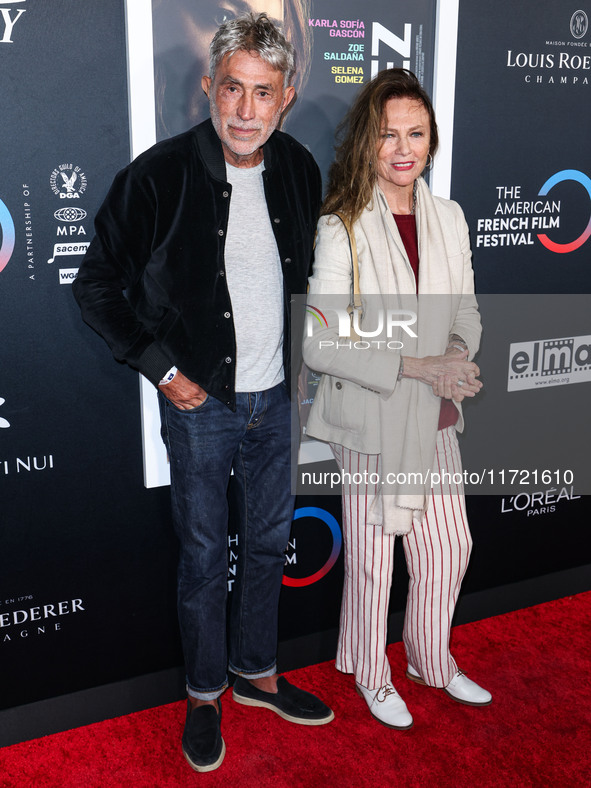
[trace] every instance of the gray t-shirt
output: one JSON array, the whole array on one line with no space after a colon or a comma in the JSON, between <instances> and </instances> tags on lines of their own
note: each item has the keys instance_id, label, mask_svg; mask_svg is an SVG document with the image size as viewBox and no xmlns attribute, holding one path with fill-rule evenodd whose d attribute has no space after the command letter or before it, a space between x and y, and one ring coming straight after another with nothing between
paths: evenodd
<instances>
[{"instance_id":1,"label":"gray t-shirt","mask_svg":"<svg viewBox=\"0 0 591 788\"><path fill-rule=\"evenodd\" d=\"M263 179L264 162L252 168L236 168L226 162L227 179L232 186L229 217L225 247L225 263L227 283L231 300L237 347L236 368L236 392L263 391L276 385L284 379L282 351L284 315L283 310L283 279L280 260L264 194Z\"/></svg>"}]
</instances>

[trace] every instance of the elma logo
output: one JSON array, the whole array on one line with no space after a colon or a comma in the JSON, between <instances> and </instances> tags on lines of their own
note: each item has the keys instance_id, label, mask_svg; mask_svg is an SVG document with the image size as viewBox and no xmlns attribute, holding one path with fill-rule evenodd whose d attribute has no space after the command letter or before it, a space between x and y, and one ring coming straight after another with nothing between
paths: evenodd
<instances>
[{"instance_id":1,"label":"elma logo","mask_svg":"<svg viewBox=\"0 0 591 788\"><path fill-rule=\"evenodd\" d=\"M11 215L3 201L0 198L0 272L6 267L12 255L15 244L15 228Z\"/></svg>"},{"instance_id":2,"label":"elma logo","mask_svg":"<svg viewBox=\"0 0 591 788\"><path fill-rule=\"evenodd\" d=\"M539 195L544 196L556 185L564 181L574 181L580 183L586 190L591 200L591 180L588 176L581 172L576 170L563 170L550 177L541 188ZM538 234L538 238L543 245L550 250L557 253L566 253L571 252L577 249L585 243L591 235L591 217L583 233L575 240L569 243L562 244L554 242L545 234Z\"/></svg>"},{"instance_id":3,"label":"elma logo","mask_svg":"<svg viewBox=\"0 0 591 788\"><path fill-rule=\"evenodd\" d=\"M570 337L515 343L510 344L508 379L508 391L513 391L558 385L587 382L591 380L591 335Z\"/></svg>"},{"instance_id":4,"label":"elma logo","mask_svg":"<svg viewBox=\"0 0 591 788\"><path fill-rule=\"evenodd\" d=\"M315 523L315 525L323 524L329 528L332 539L332 548L329 557L321 567L316 571L304 577L294 578L288 576L284 574L283 579L283 584L290 587L301 587L311 585L317 582L325 576L333 567L336 562L341 550L342 544L342 534L338 523L334 516L322 509L315 507L302 507L295 511L293 519L295 521L301 518L312 518L321 523ZM287 563L296 563L288 558ZM295 547L295 541L289 544Z\"/></svg>"}]
</instances>

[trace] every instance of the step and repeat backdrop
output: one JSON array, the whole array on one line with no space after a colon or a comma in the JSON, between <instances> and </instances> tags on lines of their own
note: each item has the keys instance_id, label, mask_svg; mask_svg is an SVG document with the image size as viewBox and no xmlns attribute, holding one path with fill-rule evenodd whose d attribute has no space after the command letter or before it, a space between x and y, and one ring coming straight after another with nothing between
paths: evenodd
<instances>
[{"instance_id":1,"label":"step and repeat backdrop","mask_svg":"<svg viewBox=\"0 0 591 788\"><path fill-rule=\"evenodd\" d=\"M93 219L115 173L140 151L129 142L140 122L149 132L140 147L190 127L205 117L208 110L200 87L208 43L219 22L243 9L264 10L283 24L299 55L298 100L284 127L312 151L325 175L332 158L334 131L358 89L383 67L404 65L417 73L430 93L435 83L436 0L405 0L277 0L230 3L205 0L75 0L14 0L0 3L0 89L4 98L0 142L0 324L3 338L0 383L0 659L3 677L0 708L8 708L181 665L175 606L176 547L171 528L165 456L149 434L150 395L140 398L140 381L133 371L114 362L104 342L82 323L70 287L92 235ZM490 10L475 0L459 0L452 195L464 207L471 231L477 289L483 296L484 343L479 359L488 394L468 407L464 457L476 467L485 448L496 442L557 449L557 468L506 467L531 472L527 485L473 491L469 504L476 548L465 592L482 590L586 564L584 528L589 516L588 501L576 481L566 477L560 446L569 445L576 454L589 437L585 401L591 364L589 326L591 164L588 141L591 7L567 7L563 0L514 3L501 0ZM280 636L283 643L336 628L342 579L342 544L338 496L299 496L285 566ZM150 53L145 102L136 78L128 81L128 56L139 50ZM228 536L229 594L240 562L240 549L230 521ZM404 602L404 571L401 566L391 609L401 610ZM303 457L325 465L321 452ZM562 475L541 478L544 468Z\"/></svg>"},{"instance_id":2,"label":"step and repeat backdrop","mask_svg":"<svg viewBox=\"0 0 591 788\"><path fill-rule=\"evenodd\" d=\"M483 588L589 563L588 536L591 424L588 414L591 368L591 154L587 135L591 118L591 5L558 0L512 2L505 0L486 6L473 0L459 0L459 16L451 196L463 206L470 229L476 285L484 328L479 360L486 392L466 408L467 429L462 445L464 468L495 468L495 486L470 486L469 511L476 547L465 589ZM500 472L514 483L500 486Z\"/></svg>"}]
</instances>

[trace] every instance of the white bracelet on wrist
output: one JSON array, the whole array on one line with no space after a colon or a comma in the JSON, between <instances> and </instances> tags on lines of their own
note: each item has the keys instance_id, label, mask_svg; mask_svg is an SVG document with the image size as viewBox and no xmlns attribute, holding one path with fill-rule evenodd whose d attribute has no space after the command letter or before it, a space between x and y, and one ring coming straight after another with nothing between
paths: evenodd
<instances>
[{"instance_id":1,"label":"white bracelet on wrist","mask_svg":"<svg viewBox=\"0 0 591 788\"><path fill-rule=\"evenodd\" d=\"M174 378L178 370L176 366L173 366L160 381L158 385L166 385L171 382Z\"/></svg>"}]
</instances>

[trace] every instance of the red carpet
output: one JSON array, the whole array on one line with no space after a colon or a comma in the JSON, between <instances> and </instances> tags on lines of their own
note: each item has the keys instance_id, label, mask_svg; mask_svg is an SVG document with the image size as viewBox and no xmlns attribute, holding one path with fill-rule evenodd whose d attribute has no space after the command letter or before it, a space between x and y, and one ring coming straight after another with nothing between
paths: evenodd
<instances>
[{"instance_id":1,"label":"red carpet","mask_svg":"<svg viewBox=\"0 0 591 788\"><path fill-rule=\"evenodd\" d=\"M591 683L589 671L589 634L591 630L591 592L454 628L454 654L462 669L493 692L493 705L483 708L462 707L438 691L413 684L404 678L405 662L401 643L389 647L395 683L415 718L414 728L406 732L392 731L374 722L353 689L353 678L336 673L333 662L291 672L290 678L303 687L317 692L334 708L336 719L331 725L314 728L292 725L266 710L242 707L225 695L223 727L228 752L221 768L210 774L194 774L181 755L180 742L185 710L184 703L176 703L17 745L0 750L0 786L14 788L106 788L110 786L132 786L139 788L167 788L173 786L246 786L282 788L345 788L349 786L394 786L440 788L530 788L586 788L591 785Z\"/></svg>"}]
</instances>

